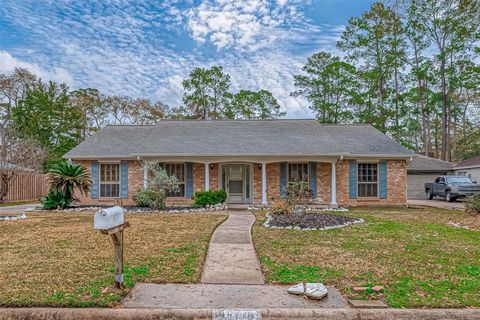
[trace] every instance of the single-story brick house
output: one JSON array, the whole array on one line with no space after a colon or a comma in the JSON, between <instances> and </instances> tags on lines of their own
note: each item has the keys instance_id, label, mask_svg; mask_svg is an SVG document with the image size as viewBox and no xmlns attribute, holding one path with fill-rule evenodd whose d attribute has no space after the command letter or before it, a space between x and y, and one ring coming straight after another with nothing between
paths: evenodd
<instances>
[{"instance_id":1,"label":"single-story brick house","mask_svg":"<svg viewBox=\"0 0 480 320\"><path fill-rule=\"evenodd\" d=\"M137 189L147 185L148 174L143 165L143 160L154 160L160 162L171 175L176 175L181 184L181 190L167 199L171 204L189 203L197 191L225 189L228 195L228 202L263 205L280 198L284 187L291 181L298 179L307 180L317 200L334 207L338 205L404 205L407 198L407 162L416 155L369 125L321 125L315 120L166 120L152 126L107 126L67 153L65 157L83 165L90 170L93 181L92 190L88 197L80 199L82 204L112 204L118 196L126 205L133 204L132 196Z\"/></svg>"}]
</instances>

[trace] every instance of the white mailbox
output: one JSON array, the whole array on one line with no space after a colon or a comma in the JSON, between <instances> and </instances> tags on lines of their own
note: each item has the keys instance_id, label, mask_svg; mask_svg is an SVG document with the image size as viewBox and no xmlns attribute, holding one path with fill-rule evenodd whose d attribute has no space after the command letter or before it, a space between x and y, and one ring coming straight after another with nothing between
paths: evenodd
<instances>
[{"instance_id":1,"label":"white mailbox","mask_svg":"<svg viewBox=\"0 0 480 320\"><path fill-rule=\"evenodd\" d=\"M107 230L121 225L125 223L124 218L124 210L119 206L114 206L114 207L103 209L96 212L94 216L94 229L101 230Z\"/></svg>"}]
</instances>

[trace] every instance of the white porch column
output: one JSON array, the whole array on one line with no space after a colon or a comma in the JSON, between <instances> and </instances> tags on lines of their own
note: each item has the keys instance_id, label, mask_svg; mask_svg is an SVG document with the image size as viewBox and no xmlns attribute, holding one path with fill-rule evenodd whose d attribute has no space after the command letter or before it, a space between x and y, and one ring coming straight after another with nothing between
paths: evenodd
<instances>
[{"instance_id":1,"label":"white porch column","mask_svg":"<svg viewBox=\"0 0 480 320\"><path fill-rule=\"evenodd\" d=\"M143 180L144 189L146 189L148 185L148 169L145 163L144 166L144 174L143 178L144 182Z\"/></svg>"},{"instance_id":2,"label":"white porch column","mask_svg":"<svg viewBox=\"0 0 480 320\"><path fill-rule=\"evenodd\" d=\"M331 201L330 205L335 208L338 207L337 201L336 198L336 192L337 194L336 187L336 162L332 162L331 177Z\"/></svg>"},{"instance_id":3,"label":"white porch column","mask_svg":"<svg viewBox=\"0 0 480 320\"><path fill-rule=\"evenodd\" d=\"M266 172L266 162L264 161L261 163L262 167L262 206L266 206L268 204L267 201L267 191Z\"/></svg>"},{"instance_id":4,"label":"white porch column","mask_svg":"<svg viewBox=\"0 0 480 320\"><path fill-rule=\"evenodd\" d=\"M209 162L207 162L209 161L205 162L205 191L209 191Z\"/></svg>"}]
</instances>

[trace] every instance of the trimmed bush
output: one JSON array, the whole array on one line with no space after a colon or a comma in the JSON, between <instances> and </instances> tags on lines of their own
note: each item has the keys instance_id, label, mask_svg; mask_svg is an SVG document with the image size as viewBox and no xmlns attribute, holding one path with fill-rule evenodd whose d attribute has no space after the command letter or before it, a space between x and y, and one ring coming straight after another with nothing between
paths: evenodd
<instances>
[{"instance_id":1,"label":"trimmed bush","mask_svg":"<svg viewBox=\"0 0 480 320\"><path fill-rule=\"evenodd\" d=\"M209 190L211 191L200 192L196 192L195 195L195 199L194 204L195 206L204 207L208 205L214 205L216 204L225 202L227 197L225 190L221 189L217 191Z\"/></svg>"},{"instance_id":2,"label":"trimmed bush","mask_svg":"<svg viewBox=\"0 0 480 320\"><path fill-rule=\"evenodd\" d=\"M66 197L62 192L58 192L50 191L47 196L40 199L42 206L43 209L48 210L62 209L65 208L70 205L73 200L72 197Z\"/></svg>"},{"instance_id":3,"label":"trimmed bush","mask_svg":"<svg viewBox=\"0 0 480 320\"><path fill-rule=\"evenodd\" d=\"M132 198L136 205L140 207L150 207L152 203L154 200L155 194L152 190L147 188L148 189L138 189L134 194Z\"/></svg>"},{"instance_id":4,"label":"trimmed bush","mask_svg":"<svg viewBox=\"0 0 480 320\"><path fill-rule=\"evenodd\" d=\"M480 194L476 194L476 195L472 197L467 200L465 208L465 212L469 214L476 215L480 214Z\"/></svg>"}]
</instances>

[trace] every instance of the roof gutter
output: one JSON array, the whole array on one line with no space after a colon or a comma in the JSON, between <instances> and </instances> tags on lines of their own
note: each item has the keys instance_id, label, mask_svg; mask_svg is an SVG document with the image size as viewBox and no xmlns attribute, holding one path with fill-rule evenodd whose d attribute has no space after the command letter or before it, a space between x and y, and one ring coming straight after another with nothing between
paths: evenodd
<instances>
[{"instance_id":1,"label":"roof gutter","mask_svg":"<svg viewBox=\"0 0 480 320\"><path fill-rule=\"evenodd\" d=\"M300 154L228 154L155 154L139 154L117 155L105 155L101 156L95 155L91 155L71 156L73 155L64 156L65 159L80 160L112 159L131 159L133 160L142 158L161 157L169 157L174 158L187 157L191 158L210 157L228 158L239 157L259 157L257 158L266 157L296 157L300 158L305 157L340 157L343 159L371 158L394 159L412 159L414 156L402 154Z\"/></svg>"}]
</instances>

